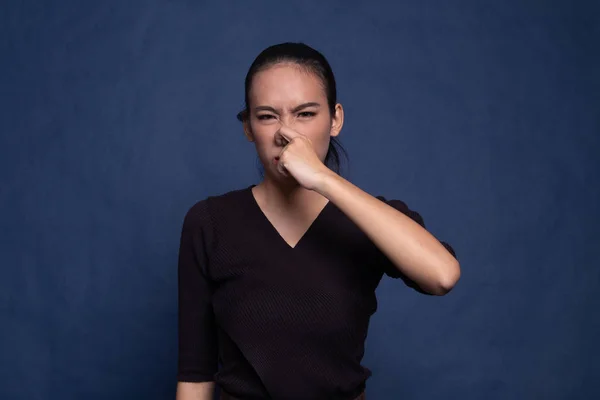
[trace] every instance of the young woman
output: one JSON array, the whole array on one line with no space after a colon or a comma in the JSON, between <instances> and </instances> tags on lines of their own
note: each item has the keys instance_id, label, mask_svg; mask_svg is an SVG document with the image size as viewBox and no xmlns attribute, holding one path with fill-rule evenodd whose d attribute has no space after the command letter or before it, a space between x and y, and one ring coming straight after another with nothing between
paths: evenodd
<instances>
[{"instance_id":1,"label":"young woman","mask_svg":"<svg viewBox=\"0 0 600 400\"><path fill-rule=\"evenodd\" d=\"M177 400L212 399L215 382L221 389L221 399L338 399L343 400L364 399L365 382L372 372L361 363L370 316L376 311L375 290L383 274L399 279L423 294L442 295L450 291L460 277L460 268L451 246L439 241L425 229L422 218L401 201L372 196L338 175L339 159L334 140L342 128L344 117L342 105L337 103L335 79L328 62L319 52L301 43L284 43L264 49L251 66L245 80L245 108L239 115L247 139L254 143L265 173L260 184L203 199L190 208L183 222L179 258L179 351Z\"/></svg>"}]
</instances>

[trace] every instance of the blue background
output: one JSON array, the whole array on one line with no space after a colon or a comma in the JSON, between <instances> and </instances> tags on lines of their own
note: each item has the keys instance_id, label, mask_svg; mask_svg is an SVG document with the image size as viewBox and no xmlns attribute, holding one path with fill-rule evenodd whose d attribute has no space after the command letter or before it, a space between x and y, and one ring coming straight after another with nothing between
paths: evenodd
<instances>
[{"instance_id":1,"label":"blue background","mask_svg":"<svg viewBox=\"0 0 600 400\"><path fill-rule=\"evenodd\" d=\"M343 176L369 193L403 200L422 214L431 232L453 244L461 260L462 278L447 297L426 297L386 277L378 290L380 307L372 321L364 364L374 371L367 390L368 399L600 399L600 318L598 294L600 279L600 78L600 7L593 1L326 1L282 2L260 1L14 1L3 1L0 10L0 150L0 399L174 399L177 343L177 310L176 261L181 224L188 207L203 198L259 182L255 151L234 116L243 106L243 78L254 57L266 46L285 41L303 41L323 52L334 67L347 120L339 138L351 156Z\"/></svg>"}]
</instances>

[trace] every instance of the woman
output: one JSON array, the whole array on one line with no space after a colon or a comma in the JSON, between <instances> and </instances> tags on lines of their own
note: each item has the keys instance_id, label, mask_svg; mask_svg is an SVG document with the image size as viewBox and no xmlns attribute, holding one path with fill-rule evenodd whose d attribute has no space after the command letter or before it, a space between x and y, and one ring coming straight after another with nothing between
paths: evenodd
<instances>
[{"instance_id":1,"label":"woman","mask_svg":"<svg viewBox=\"0 0 600 400\"><path fill-rule=\"evenodd\" d=\"M336 174L338 159L332 140L340 133L344 118L343 108L336 100L335 80L328 61L317 51L301 43L286 43L268 47L255 60L246 76L245 93L246 109L239 114L247 139L254 143L265 172L260 184L205 199L192 206L184 218L179 257L179 353L177 399L211 399L215 383L220 386L222 399L364 399L365 382L372 372L361 364L369 319L376 309L375 290L383 274L400 279L423 294L442 295L447 293L459 279L460 267L450 246L439 241L425 230L421 217L401 201L372 196ZM335 166L333 170L327 167L333 157Z\"/></svg>"}]
</instances>

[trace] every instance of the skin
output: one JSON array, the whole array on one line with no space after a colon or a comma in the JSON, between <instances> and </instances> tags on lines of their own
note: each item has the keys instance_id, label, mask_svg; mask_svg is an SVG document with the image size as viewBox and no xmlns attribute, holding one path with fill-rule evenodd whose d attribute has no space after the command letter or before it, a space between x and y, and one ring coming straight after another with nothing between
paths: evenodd
<instances>
[{"instance_id":1,"label":"skin","mask_svg":"<svg viewBox=\"0 0 600 400\"><path fill-rule=\"evenodd\" d=\"M176 400L212 400L214 392L215 386L214 380L209 382L177 382L176 395Z\"/></svg>"},{"instance_id":2,"label":"skin","mask_svg":"<svg viewBox=\"0 0 600 400\"><path fill-rule=\"evenodd\" d=\"M333 115L327 112L326 94L319 77L294 64L282 62L255 74L249 98L249 115L243 126L246 137L255 144L258 155L265 168L265 179L253 189L253 193L265 215L288 244L293 247L303 235L327 202L331 201L355 223L392 262L397 269L414 282L426 293L434 295L444 295L449 292L460 278L460 264L434 236L406 215L371 195L327 168L323 163L331 136L339 135L343 122L343 107L337 103ZM319 104L311 107L297 109L306 102ZM280 157L277 163L272 162L275 157Z\"/></svg>"},{"instance_id":3,"label":"skin","mask_svg":"<svg viewBox=\"0 0 600 400\"><path fill-rule=\"evenodd\" d=\"M344 120L343 106L336 104L334 113L329 112L326 95L320 78L294 64L282 63L270 67L254 75L249 98L249 114L244 123L244 134L254 145L266 172L263 181L253 188L253 194L262 211L287 243L293 248L327 203L331 201L368 236L399 270L429 294L441 296L449 292L460 278L460 267L458 262L433 235L402 213L359 188L326 167L324 161L331 137L339 136ZM177 400L212 400L214 382L191 383L178 381Z\"/></svg>"},{"instance_id":4,"label":"skin","mask_svg":"<svg viewBox=\"0 0 600 400\"><path fill-rule=\"evenodd\" d=\"M341 104L337 104L333 115L329 109L326 95L320 78L295 64L286 63L276 65L257 73L254 77L249 95L249 115L244 124L244 132L248 140L255 143L256 150L265 170L264 180L252 189L257 202L267 217L287 243L293 247L298 241L329 200L324 196L310 189L310 184L314 167L322 167L323 171L328 170L323 163L327 153L331 137L339 135L343 125L344 112ZM295 171L295 176L291 175L284 166L292 157L308 157L308 163L299 163L300 168ZM301 140L295 140L293 149L288 144L297 134L301 135ZM274 163L274 157L282 156L281 161Z\"/></svg>"}]
</instances>

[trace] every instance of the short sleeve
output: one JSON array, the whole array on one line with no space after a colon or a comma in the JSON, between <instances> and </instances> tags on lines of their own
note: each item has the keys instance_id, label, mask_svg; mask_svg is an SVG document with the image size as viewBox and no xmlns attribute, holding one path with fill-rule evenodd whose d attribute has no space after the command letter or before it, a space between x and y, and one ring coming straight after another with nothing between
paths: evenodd
<instances>
[{"instance_id":1,"label":"short sleeve","mask_svg":"<svg viewBox=\"0 0 600 400\"><path fill-rule=\"evenodd\" d=\"M206 275L206 269L208 261L207 250L212 237L210 219L208 212L206 200L197 203L189 210L185 216L181 233L178 262L178 366L177 381L196 382L212 381L218 367L218 355L215 323L211 299L213 294L210 282Z\"/></svg>"},{"instance_id":2,"label":"short sleeve","mask_svg":"<svg viewBox=\"0 0 600 400\"><path fill-rule=\"evenodd\" d=\"M411 280L399 271L387 257L380 251L378 251L378 262L386 275L392 278L401 278L407 285L420 292L425 293ZM377 198L406 215L416 222L424 228L426 228L422 216L417 212L409 208L403 201L395 199L387 200L382 196L377 196ZM439 242L456 258L456 254L451 245L443 241Z\"/></svg>"}]
</instances>

